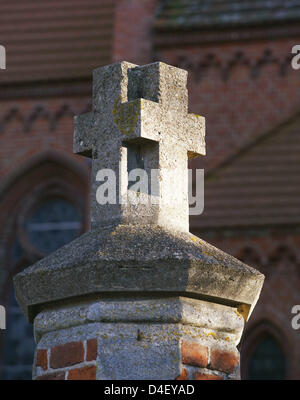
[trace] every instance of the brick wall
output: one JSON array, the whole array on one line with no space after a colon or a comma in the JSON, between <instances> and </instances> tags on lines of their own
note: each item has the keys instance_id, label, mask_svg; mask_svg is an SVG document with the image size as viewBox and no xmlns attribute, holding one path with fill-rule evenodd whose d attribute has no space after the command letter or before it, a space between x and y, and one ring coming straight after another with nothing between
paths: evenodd
<instances>
[{"instance_id":1,"label":"brick wall","mask_svg":"<svg viewBox=\"0 0 300 400\"><path fill-rule=\"evenodd\" d=\"M85 341L71 342L49 348L38 348L35 360L35 375L34 379L39 380L96 380L97 339L90 339ZM193 341L181 340L181 357L182 369L180 375L175 379L180 380L213 380L236 379L239 377L239 355L238 351L226 350L216 347L209 347Z\"/></svg>"},{"instance_id":2,"label":"brick wall","mask_svg":"<svg viewBox=\"0 0 300 400\"><path fill-rule=\"evenodd\" d=\"M52 97L47 99L19 99L0 102L0 177L7 177L21 165L25 165L27 160L31 159L34 155L50 149L59 152L65 152L78 161L82 161L84 159L73 154L72 150L73 146L73 116L88 111L90 107L89 101L86 97L76 98L69 97L61 98Z\"/></svg>"},{"instance_id":3,"label":"brick wall","mask_svg":"<svg viewBox=\"0 0 300 400\"><path fill-rule=\"evenodd\" d=\"M239 375L239 353L233 351L223 350L219 348L209 347L203 345L195 342L191 342L183 340L181 343L182 370L180 375L175 379L180 380L213 380L236 379Z\"/></svg>"},{"instance_id":4,"label":"brick wall","mask_svg":"<svg viewBox=\"0 0 300 400\"><path fill-rule=\"evenodd\" d=\"M300 72L291 68L291 50L294 45L300 43L300 36L294 36L265 40L262 35L259 39L222 42L202 43L178 43L174 34L174 41L170 40L165 44L159 32L154 31L156 0L122 0L117 3L116 9L114 47L114 61L125 60L138 64L144 64L157 60L186 69L189 73L188 85L189 93L190 111L205 116L207 125L207 154L205 158L193 162L194 166L210 169L214 167L257 137L274 128L296 114L299 110L300 96L298 88L300 81ZM188 33L180 32L181 38L188 37Z\"/></svg>"},{"instance_id":5,"label":"brick wall","mask_svg":"<svg viewBox=\"0 0 300 400\"><path fill-rule=\"evenodd\" d=\"M153 46L152 35L155 10L158 0L117 0L115 8L115 22L114 35L113 58L114 61L126 61L138 64L147 64L153 60Z\"/></svg>"},{"instance_id":6,"label":"brick wall","mask_svg":"<svg viewBox=\"0 0 300 400\"><path fill-rule=\"evenodd\" d=\"M71 342L49 348L39 348L36 353L36 359L35 363L36 369L36 380L96 380L96 375L97 343L97 339L90 339L88 340L75 342Z\"/></svg>"},{"instance_id":7,"label":"brick wall","mask_svg":"<svg viewBox=\"0 0 300 400\"><path fill-rule=\"evenodd\" d=\"M208 169L214 167L229 156L234 154L248 143L292 117L299 111L300 95L298 88L300 83L300 71L292 69L290 61L292 45L300 42L300 37L271 41L233 42L217 45L217 44L156 49L156 58L167 63L187 69L189 73L188 82L190 111L204 115L206 119L206 132L207 156L193 163L198 164Z\"/></svg>"}]
</instances>

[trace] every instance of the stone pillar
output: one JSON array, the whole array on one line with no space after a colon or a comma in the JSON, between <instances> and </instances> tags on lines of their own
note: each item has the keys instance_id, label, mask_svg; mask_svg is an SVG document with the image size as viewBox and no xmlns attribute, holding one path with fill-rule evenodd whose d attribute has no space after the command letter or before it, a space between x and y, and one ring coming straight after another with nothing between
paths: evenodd
<instances>
[{"instance_id":1,"label":"stone pillar","mask_svg":"<svg viewBox=\"0 0 300 400\"><path fill-rule=\"evenodd\" d=\"M36 316L34 324L36 340L38 344L33 376L38 379L236 379L239 375L239 354L235 347L240 339L244 324L244 319L234 307L174 295L166 297L147 297L113 298L80 302L53 310L43 311Z\"/></svg>"},{"instance_id":2,"label":"stone pillar","mask_svg":"<svg viewBox=\"0 0 300 400\"><path fill-rule=\"evenodd\" d=\"M246 322L255 306L263 284L264 275L188 232L187 159L205 154L204 131L204 118L188 113L186 84L187 72L160 62L141 67L123 62L94 70L93 112L75 118L74 152L92 158L93 165L91 230L17 275L14 280L17 300L29 320L34 323L34 332L37 345L33 370L33 379L154 379L238 379L240 375L238 345ZM103 175L99 180L99 171L108 170L115 172L117 188L114 205L99 200L99 189ZM155 190L143 191L134 189L128 182L128 174L133 167L149 173L155 168ZM170 181L165 176L177 167L177 172ZM167 202L175 194L175 201ZM182 190L177 189L183 181Z\"/></svg>"}]
</instances>

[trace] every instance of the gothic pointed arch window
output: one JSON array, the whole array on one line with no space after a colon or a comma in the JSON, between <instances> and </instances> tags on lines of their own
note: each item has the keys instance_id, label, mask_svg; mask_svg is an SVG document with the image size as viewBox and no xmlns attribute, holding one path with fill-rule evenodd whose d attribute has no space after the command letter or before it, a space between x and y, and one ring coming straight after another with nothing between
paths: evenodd
<instances>
[{"instance_id":1,"label":"gothic pointed arch window","mask_svg":"<svg viewBox=\"0 0 300 400\"><path fill-rule=\"evenodd\" d=\"M275 328L269 324L265 323L259 326L243 340L246 341L246 348L242 349L242 378L250 380L282 380L287 379L287 358L285 349L283 343L283 339Z\"/></svg>"},{"instance_id":2,"label":"gothic pointed arch window","mask_svg":"<svg viewBox=\"0 0 300 400\"><path fill-rule=\"evenodd\" d=\"M16 202L14 215L9 216L11 221L10 236L10 246L7 246L7 262L10 266L10 271L7 275L3 298L7 317L6 330L2 336L0 354L0 379L32 379L32 368L35 345L33 335L33 326L27 322L15 299L12 282L12 277L18 272L71 241L84 232L87 227L86 223L87 217L86 203L87 185L84 181L69 170L54 163L46 162L44 166L39 166L39 172L44 179L35 182L28 173L28 180L25 184L23 193L20 185L16 185L18 194L21 191L20 201ZM36 175L37 167L32 174ZM30 181L31 188L27 188Z\"/></svg>"},{"instance_id":3,"label":"gothic pointed arch window","mask_svg":"<svg viewBox=\"0 0 300 400\"><path fill-rule=\"evenodd\" d=\"M253 352L250 357L248 364L248 379L253 380L263 379L268 380L282 380L286 378L285 357L281 346L275 338L271 334L266 334L257 344Z\"/></svg>"},{"instance_id":4,"label":"gothic pointed arch window","mask_svg":"<svg viewBox=\"0 0 300 400\"><path fill-rule=\"evenodd\" d=\"M65 183L55 179L45 185L41 185L35 189L33 196L30 196L23 206L23 212L21 216L18 220L18 226L19 240L23 248L27 253L35 255L40 258L45 256L66 244L76 238L79 234L83 232L83 224L82 205L80 200L74 190Z\"/></svg>"}]
</instances>

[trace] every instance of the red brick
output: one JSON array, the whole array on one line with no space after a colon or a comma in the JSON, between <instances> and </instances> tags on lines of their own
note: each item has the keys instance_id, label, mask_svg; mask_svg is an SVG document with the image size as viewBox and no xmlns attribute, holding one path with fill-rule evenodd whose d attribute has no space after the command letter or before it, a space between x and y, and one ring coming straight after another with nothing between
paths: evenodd
<instances>
[{"instance_id":1,"label":"red brick","mask_svg":"<svg viewBox=\"0 0 300 400\"><path fill-rule=\"evenodd\" d=\"M214 369L228 373L233 373L235 368L239 363L239 358L237 354L233 352L226 351L222 351L218 349L213 349L212 351L211 349L211 354L210 365L212 369Z\"/></svg>"},{"instance_id":2,"label":"red brick","mask_svg":"<svg viewBox=\"0 0 300 400\"><path fill-rule=\"evenodd\" d=\"M199 372L195 372L194 376L194 380L223 380L223 377L217 375L209 374L204 374Z\"/></svg>"},{"instance_id":3,"label":"red brick","mask_svg":"<svg viewBox=\"0 0 300 400\"><path fill-rule=\"evenodd\" d=\"M36 366L42 367L41 368L44 370L48 369L47 368L48 363L47 362L47 349L40 349L37 351Z\"/></svg>"},{"instance_id":4,"label":"red brick","mask_svg":"<svg viewBox=\"0 0 300 400\"><path fill-rule=\"evenodd\" d=\"M68 378L68 380L95 380L96 378L96 366L85 366L87 367L77 368L69 371Z\"/></svg>"},{"instance_id":5,"label":"red brick","mask_svg":"<svg viewBox=\"0 0 300 400\"><path fill-rule=\"evenodd\" d=\"M50 360L50 364L51 368L60 368L70 366L84 361L84 350L82 342L72 342L62 345L54 346L56 347L51 348Z\"/></svg>"},{"instance_id":6,"label":"red brick","mask_svg":"<svg viewBox=\"0 0 300 400\"><path fill-rule=\"evenodd\" d=\"M182 361L184 364L188 364L200 367L206 367L208 363L208 348L197 343L182 341L181 347Z\"/></svg>"},{"instance_id":7,"label":"red brick","mask_svg":"<svg viewBox=\"0 0 300 400\"><path fill-rule=\"evenodd\" d=\"M180 374L176 379L177 380L187 380L188 378L188 374L186 369L184 368L183 368Z\"/></svg>"},{"instance_id":8,"label":"red brick","mask_svg":"<svg viewBox=\"0 0 300 400\"><path fill-rule=\"evenodd\" d=\"M97 356L97 339L91 339L87 341L87 350L86 359L87 361L91 361L96 360Z\"/></svg>"},{"instance_id":9,"label":"red brick","mask_svg":"<svg viewBox=\"0 0 300 400\"><path fill-rule=\"evenodd\" d=\"M65 380L65 372L58 372L60 373L55 373L42 375L36 378L36 380Z\"/></svg>"}]
</instances>

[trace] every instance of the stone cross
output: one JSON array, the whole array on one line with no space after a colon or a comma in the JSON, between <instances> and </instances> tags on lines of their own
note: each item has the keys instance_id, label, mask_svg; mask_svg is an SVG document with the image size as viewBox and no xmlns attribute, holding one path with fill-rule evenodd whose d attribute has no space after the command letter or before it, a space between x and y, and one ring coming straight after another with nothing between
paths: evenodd
<instances>
[{"instance_id":1,"label":"stone cross","mask_svg":"<svg viewBox=\"0 0 300 400\"><path fill-rule=\"evenodd\" d=\"M125 61L95 69L93 77L93 111L75 117L74 152L92 158L92 185L91 228L117 224L155 224L163 226L171 226L188 231L188 201L187 162L189 158L205 154L205 119L197 115L188 113L187 72L181 69L158 62L138 67ZM100 204L97 200L97 191L106 172L109 179L109 170L114 172L116 188L115 204ZM149 189L144 193L132 193L128 180L128 173L135 168L145 171L149 180ZM151 171L157 171L157 175L151 175Z\"/></svg>"}]
</instances>

